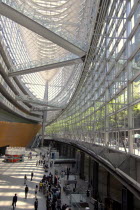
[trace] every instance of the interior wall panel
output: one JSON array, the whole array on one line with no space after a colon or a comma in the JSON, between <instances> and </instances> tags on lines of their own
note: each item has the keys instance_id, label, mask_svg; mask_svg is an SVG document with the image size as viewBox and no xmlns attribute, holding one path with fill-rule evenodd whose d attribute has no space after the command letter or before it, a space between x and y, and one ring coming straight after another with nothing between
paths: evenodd
<instances>
[{"instance_id":1,"label":"interior wall panel","mask_svg":"<svg viewBox=\"0 0 140 210\"><path fill-rule=\"evenodd\" d=\"M2 122L1 120L0 125L0 146L11 145L9 146L14 146L25 147L30 143L37 133L40 130L41 126L40 124L32 124L22 123L6 122Z\"/></svg>"}]
</instances>

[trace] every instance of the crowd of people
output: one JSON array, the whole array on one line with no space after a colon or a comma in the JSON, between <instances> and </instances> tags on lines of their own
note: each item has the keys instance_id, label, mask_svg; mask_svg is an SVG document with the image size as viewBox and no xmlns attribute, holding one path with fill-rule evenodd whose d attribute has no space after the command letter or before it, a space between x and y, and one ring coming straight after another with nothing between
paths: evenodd
<instances>
[{"instance_id":1,"label":"crowd of people","mask_svg":"<svg viewBox=\"0 0 140 210\"><path fill-rule=\"evenodd\" d=\"M35 186L35 192L34 209L37 210L38 210L38 199L37 197L38 193L42 193L45 197L46 201L46 210L71 210L71 208L69 208L67 204L62 204L61 199L61 193L60 176L59 178L57 174L53 175L51 172L51 169L53 165L53 161L51 159L49 162L49 157L50 155L48 151L46 154L44 154L40 153L40 157L39 160L36 161L36 167L41 166L44 168L44 174L38 185ZM25 173L24 177L25 193L25 199L28 199L29 187L27 183L27 176ZM15 194L13 198L12 203L13 209L15 209L18 198L17 194ZM29 179L28 177L28 181L32 181L34 176L34 172L32 170L30 177ZM32 159L32 153L30 152L28 156L28 159ZM36 154L36 159L38 156L38 154ZM68 169L69 171L71 170L69 169Z\"/></svg>"},{"instance_id":2,"label":"crowd of people","mask_svg":"<svg viewBox=\"0 0 140 210\"><path fill-rule=\"evenodd\" d=\"M42 158L43 160L41 161L40 159L40 164L36 164L38 167L38 165L42 165L44 169L45 174L47 172L47 176L46 174L43 175L42 179L39 184L39 192L42 192L42 195L43 193L46 199L46 209L49 210L69 210L72 208L69 208L67 204L65 204L61 205L61 191L60 178L56 175L54 175L50 172L48 172L50 167L50 169L51 169L53 165L53 161L46 161L46 160ZM41 157L41 154L40 155Z\"/></svg>"}]
</instances>

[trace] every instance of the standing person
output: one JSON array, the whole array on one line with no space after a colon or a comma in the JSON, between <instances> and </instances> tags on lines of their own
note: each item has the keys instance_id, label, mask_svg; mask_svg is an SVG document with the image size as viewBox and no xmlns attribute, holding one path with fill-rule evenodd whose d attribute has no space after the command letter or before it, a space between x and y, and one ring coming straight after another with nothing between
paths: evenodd
<instances>
[{"instance_id":1,"label":"standing person","mask_svg":"<svg viewBox=\"0 0 140 210\"><path fill-rule=\"evenodd\" d=\"M29 190L28 186L26 184L25 191L25 199L27 199L27 195Z\"/></svg>"},{"instance_id":2,"label":"standing person","mask_svg":"<svg viewBox=\"0 0 140 210\"><path fill-rule=\"evenodd\" d=\"M61 210L61 199L57 199L57 209L60 210Z\"/></svg>"},{"instance_id":3,"label":"standing person","mask_svg":"<svg viewBox=\"0 0 140 210\"><path fill-rule=\"evenodd\" d=\"M43 184L40 180L39 187L39 191L42 191L42 188Z\"/></svg>"},{"instance_id":4,"label":"standing person","mask_svg":"<svg viewBox=\"0 0 140 210\"><path fill-rule=\"evenodd\" d=\"M38 185L36 185L35 192L35 198L37 198Z\"/></svg>"},{"instance_id":5,"label":"standing person","mask_svg":"<svg viewBox=\"0 0 140 210\"><path fill-rule=\"evenodd\" d=\"M25 173L24 178L24 185L26 185L27 177Z\"/></svg>"},{"instance_id":6,"label":"standing person","mask_svg":"<svg viewBox=\"0 0 140 210\"><path fill-rule=\"evenodd\" d=\"M14 197L13 195L13 203L12 201L13 210L16 206L17 198L17 194L16 193Z\"/></svg>"},{"instance_id":7,"label":"standing person","mask_svg":"<svg viewBox=\"0 0 140 210\"><path fill-rule=\"evenodd\" d=\"M32 171L31 174L31 182L32 180L34 175Z\"/></svg>"},{"instance_id":8,"label":"standing person","mask_svg":"<svg viewBox=\"0 0 140 210\"><path fill-rule=\"evenodd\" d=\"M29 158L32 159L32 152L29 153Z\"/></svg>"},{"instance_id":9,"label":"standing person","mask_svg":"<svg viewBox=\"0 0 140 210\"><path fill-rule=\"evenodd\" d=\"M68 208L67 204L65 204L62 206L62 210L66 210L67 206Z\"/></svg>"},{"instance_id":10,"label":"standing person","mask_svg":"<svg viewBox=\"0 0 140 210\"><path fill-rule=\"evenodd\" d=\"M34 209L37 210L38 208L38 199L36 197L34 204Z\"/></svg>"},{"instance_id":11,"label":"standing person","mask_svg":"<svg viewBox=\"0 0 140 210\"><path fill-rule=\"evenodd\" d=\"M89 188L86 192L87 197L91 196L90 195L90 193Z\"/></svg>"},{"instance_id":12,"label":"standing person","mask_svg":"<svg viewBox=\"0 0 140 210\"><path fill-rule=\"evenodd\" d=\"M36 166L38 166L38 159L36 162Z\"/></svg>"},{"instance_id":13,"label":"standing person","mask_svg":"<svg viewBox=\"0 0 140 210\"><path fill-rule=\"evenodd\" d=\"M53 164L53 163L51 160L50 165L51 168Z\"/></svg>"},{"instance_id":14,"label":"standing person","mask_svg":"<svg viewBox=\"0 0 140 210\"><path fill-rule=\"evenodd\" d=\"M67 181L69 178L69 168L67 168Z\"/></svg>"},{"instance_id":15,"label":"standing person","mask_svg":"<svg viewBox=\"0 0 140 210\"><path fill-rule=\"evenodd\" d=\"M76 190L77 182L77 181L75 181L75 188Z\"/></svg>"}]
</instances>

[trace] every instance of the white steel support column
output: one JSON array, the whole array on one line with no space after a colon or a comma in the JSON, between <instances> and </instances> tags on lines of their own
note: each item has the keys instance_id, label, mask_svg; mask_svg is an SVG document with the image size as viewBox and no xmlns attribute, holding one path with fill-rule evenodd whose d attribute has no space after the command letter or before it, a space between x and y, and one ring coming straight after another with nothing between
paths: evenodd
<instances>
[{"instance_id":1,"label":"white steel support column","mask_svg":"<svg viewBox=\"0 0 140 210\"><path fill-rule=\"evenodd\" d=\"M132 112L132 108L129 104L128 111L128 137L129 151L131 153L133 153L133 137L134 139L133 134L133 130L132 132L133 124L133 119ZM132 94L131 85L129 82L127 89L128 104L132 101L131 98ZM131 68L131 67L132 66L128 67Z\"/></svg>"},{"instance_id":2,"label":"white steel support column","mask_svg":"<svg viewBox=\"0 0 140 210\"><path fill-rule=\"evenodd\" d=\"M43 148L44 139L45 125L47 117L47 111L43 111L43 116L42 129L42 138L41 145ZM48 81L46 81L45 91L44 96L44 100L48 101Z\"/></svg>"},{"instance_id":3,"label":"white steel support column","mask_svg":"<svg viewBox=\"0 0 140 210\"><path fill-rule=\"evenodd\" d=\"M105 107L105 146L109 146L109 125L108 116L107 118L108 114L108 109L107 105L108 105L106 102ZM107 87L105 95L105 101L107 101L109 96L109 91Z\"/></svg>"},{"instance_id":4,"label":"white steel support column","mask_svg":"<svg viewBox=\"0 0 140 210\"><path fill-rule=\"evenodd\" d=\"M105 134L105 146L109 146L109 132L106 131Z\"/></svg>"},{"instance_id":5,"label":"white steel support column","mask_svg":"<svg viewBox=\"0 0 140 210\"><path fill-rule=\"evenodd\" d=\"M105 84L106 88L105 97L105 146L109 146L109 128L108 113L108 104L107 102L109 98L109 88L107 83L106 83ZM106 23L105 21L106 27L105 25L106 29L106 37L105 44L106 50L105 48L106 54L106 68L105 66L106 70L105 68L106 82L107 82L107 78L108 66L108 50L107 48L109 40L108 39L108 18L106 18Z\"/></svg>"},{"instance_id":6,"label":"white steel support column","mask_svg":"<svg viewBox=\"0 0 140 210\"><path fill-rule=\"evenodd\" d=\"M129 74L131 70L131 64L129 60L128 63L129 61L127 68L127 77L128 81L127 90L127 96L128 112L128 141L129 149L129 153L133 153L133 130L132 132L133 124L132 107L131 108L130 104L132 101L132 92L131 83L129 81ZM131 29L131 24L130 20L127 19L127 25L126 29L127 37L129 36ZM129 1L125 4L127 4L126 11L127 18L131 9L130 6L130 1ZM127 46L127 58L129 57L131 52L130 45L130 41L129 39Z\"/></svg>"},{"instance_id":7,"label":"white steel support column","mask_svg":"<svg viewBox=\"0 0 140 210\"><path fill-rule=\"evenodd\" d=\"M131 130L128 131L128 135L129 147L129 152L132 153L133 153L133 131Z\"/></svg>"}]
</instances>

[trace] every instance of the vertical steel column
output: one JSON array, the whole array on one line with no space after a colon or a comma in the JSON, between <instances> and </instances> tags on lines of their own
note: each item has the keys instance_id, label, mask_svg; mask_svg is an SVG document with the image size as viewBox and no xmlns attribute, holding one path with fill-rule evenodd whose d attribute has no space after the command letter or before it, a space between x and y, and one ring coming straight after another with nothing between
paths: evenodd
<instances>
[{"instance_id":1,"label":"vertical steel column","mask_svg":"<svg viewBox=\"0 0 140 210\"><path fill-rule=\"evenodd\" d=\"M98 183L99 169L99 164L98 163L94 161L93 164L93 197L96 201L97 200L94 205L94 209L98 209L98 202L99 198L98 187Z\"/></svg>"},{"instance_id":2,"label":"vertical steel column","mask_svg":"<svg viewBox=\"0 0 140 210\"><path fill-rule=\"evenodd\" d=\"M76 156L76 150L73 146L72 151L72 157L75 158Z\"/></svg>"},{"instance_id":3,"label":"vertical steel column","mask_svg":"<svg viewBox=\"0 0 140 210\"><path fill-rule=\"evenodd\" d=\"M42 129L42 138L41 145L43 148L44 139L45 125L47 117L47 111L43 111L43 116ZM48 81L46 81L46 83L44 95L44 98L47 102L48 100Z\"/></svg>"},{"instance_id":4,"label":"vertical steel column","mask_svg":"<svg viewBox=\"0 0 140 210\"><path fill-rule=\"evenodd\" d=\"M105 135L104 139L105 137L105 143L104 141L105 146L109 146L109 128L108 113L108 104L107 102L109 98L109 88L107 83L108 83L107 73L108 71L108 50L107 48L109 40L108 39L108 19L106 16L106 23L105 21L106 27L105 25L106 29L106 33L105 44L105 49L106 47L105 52L106 65L105 70L106 80L105 84L107 87L106 86L105 97Z\"/></svg>"},{"instance_id":5,"label":"vertical steel column","mask_svg":"<svg viewBox=\"0 0 140 210\"><path fill-rule=\"evenodd\" d=\"M122 190L122 208L120 209L125 210L132 210L133 208L133 195L128 189L124 187Z\"/></svg>"},{"instance_id":6,"label":"vertical steel column","mask_svg":"<svg viewBox=\"0 0 140 210\"><path fill-rule=\"evenodd\" d=\"M88 172L88 182L90 185L91 181L91 165L92 161L91 163L91 157L89 155L89 159Z\"/></svg>"},{"instance_id":7,"label":"vertical steel column","mask_svg":"<svg viewBox=\"0 0 140 210\"><path fill-rule=\"evenodd\" d=\"M105 145L105 146L109 146L109 124L108 117L108 113L107 102L105 105L105 143L104 141ZM107 87L105 94L105 101L108 101L109 95L109 91Z\"/></svg>"},{"instance_id":8,"label":"vertical steel column","mask_svg":"<svg viewBox=\"0 0 140 210\"><path fill-rule=\"evenodd\" d=\"M80 174L79 174L81 179L85 180L83 179L85 179L84 171L84 167L85 163L84 165L85 161L85 153L81 152L80 153Z\"/></svg>"},{"instance_id":9,"label":"vertical steel column","mask_svg":"<svg viewBox=\"0 0 140 210\"><path fill-rule=\"evenodd\" d=\"M93 164L93 199L94 197L97 201L98 199L98 172L99 164L98 163L94 161Z\"/></svg>"},{"instance_id":10,"label":"vertical steel column","mask_svg":"<svg viewBox=\"0 0 140 210\"><path fill-rule=\"evenodd\" d=\"M62 156L62 144L60 143L58 143L59 155L60 156Z\"/></svg>"},{"instance_id":11,"label":"vertical steel column","mask_svg":"<svg viewBox=\"0 0 140 210\"><path fill-rule=\"evenodd\" d=\"M110 174L111 173L107 172L107 198L110 198Z\"/></svg>"},{"instance_id":12,"label":"vertical steel column","mask_svg":"<svg viewBox=\"0 0 140 210\"><path fill-rule=\"evenodd\" d=\"M129 151L131 153L133 153L133 130L132 132L133 125L132 110L132 109L129 104L128 109L128 137ZM128 89L127 87L128 93L128 103L130 103L131 99L131 94L130 96L131 92L131 87L129 83L128 85Z\"/></svg>"},{"instance_id":13,"label":"vertical steel column","mask_svg":"<svg viewBox=\"0 0 140 210\"><path fill-rule=\"evenodd\" d=\"M132 92L131 83L129 81L129 75L131 71L131 65L130 61L129 61L127 69L127 78L128 82L127 89L127 96L128 112L128 136L129 152L132 153L133 153L133 130L132 132L133 124L132 111L132 107L129 105L132 101ZM131 31L131 24L130 20L127 19L127 25L126 29L127 37L128 37ZM131 9L130 5L130 1L127 1L126 4L127 4L126 7L126 15L128 16ZM131 52L130 45L130 41L129 39L127 46L127 58L129 57Z\"/></svg>"}]
</instances>

